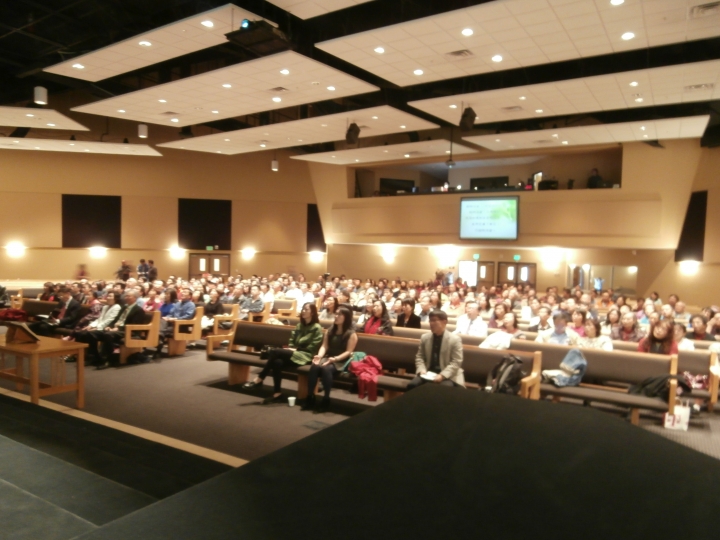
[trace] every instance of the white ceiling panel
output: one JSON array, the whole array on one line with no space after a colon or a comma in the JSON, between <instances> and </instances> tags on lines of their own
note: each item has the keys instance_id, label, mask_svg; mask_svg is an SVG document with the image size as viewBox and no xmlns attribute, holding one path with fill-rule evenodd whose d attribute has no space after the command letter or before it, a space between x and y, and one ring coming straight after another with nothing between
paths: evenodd
<instances>
[{"instance_id":1,"label":"white ceiling panel","mask_svg":"<svg viewBox=\"0 0 720 540\"><path fill-rule=\"evenodd\" d=\"M49 139L9 138L0 138L0 149L7 150L21 150L77 153L152 156L163 156L149 145L97 142L93 141L74 141Z\"/></svg>"},{"instance_id":2,"label":"white ceiling panel","mask_svg":"<svg viewBox=\"0 0 720 540\"><path fill-rule=\"evenodd\" d=\"M607 124L522 132L463 137L467 141L494 151L503 151L517 149L558 148L571 146L604 144L702 137L710 118L709 115L647 121Z\"/></svg>"},{"instance_id":3,"label":"white ceiling panel","mask_svg":"<svg viewBox=\"0 0 720 540\"><path fill-rule=\"evenodd\" d=\"M613 53L720 36L720 10L709 10L700 16L693 9L700 0L628 0L615 7L608 0L496 0L487 3L318 43L317 47L363 69L403 87L428 82ZM629 32L635 36L625 41L622 36Z\"/></svg>"},{"instance_id":4,"label":"white ceiling panel","mask_svg":"<svg viewBox=\"0 0 720 540\"><path fill-rule=\"evenodd\" d=\"M164 125L184 126L326 100L376 91L377 87L292 51L285 52L253 60L74 108L73 111Z\"/></svg>"},{"instance_id":5,"label":"white ceiling panel","mask_svg":"<svg viewBox=\"0 0 720 540\"><path fill-rule=\"evenodd\" d=\"M142 68L163 61L227 42L225 34L238 29L243 19L258 20L262 18L248 11L231 4L223 6L179 21L83 55L75 57L70 60L45 68L44 71L65 76L94 82Z\"/></svg>"},{"instance_id":6,"label":"white ceiling panel","mask_svg":"<svg viewBox=\"0 0 720 540\"><path fill-rule=\"evenodd\" d=\"M368 2L373 0L267 0L271 3L301 19L308 19Z\"/></svg>"},{"instance_id":7,"label":"white ceiling panel","mask_svg":"<svg viewBox=\"0 0 720 540\"><path fill-rule=\"evenodd\" d=\"M720 99L720 60L709 61L590 77L444 97L410 102L409 105L453 124L458 124L464 107L470 106L476 112L476 124L509 121L530 118L538 118L603 111L639 108L662 105L714 100Z\"/></svg>"},{"instance_id":8,"label":"white ceiling panel","mask_svg":"<svg viewBox=\"0 0 720 540\"><path fill-rule=\"evenodd\" d=\"M349 123L356 123L361 129L359 138L397 133L433 129L440 126L388 106L381 106L366 109L263 126L175 141L158 145L162 147L225 154L229 155L327 142L338 141L344 139Z\"/></svg>"},{"instance_id":9,"label":"white ceiling panel","mask_svg":"<svg viewBox=\"0 0 720 540\"><path fill-rule=\"evenodd\" d=\"M0 106L0 126L21 127L25 127L41 129L51 129L85 131L90 129L82 125L54 110L50 109L28 108Z\"/></svg>"},{"instance_id":10,"label":"white ceiling panel","mask_svg":"<svg viewBox=\"0 0 720 540\"><path fill-rule=\"evenodd\" d=\"M450 141L441 139L409 143L370 147L304 155L293 156L292 159L340 165L352 165L384 162L401 160L434 157L449 157L450 149ZM476 150L454 143L452 147L453 156L475 153Z\"/></svg>"}]
</instances>

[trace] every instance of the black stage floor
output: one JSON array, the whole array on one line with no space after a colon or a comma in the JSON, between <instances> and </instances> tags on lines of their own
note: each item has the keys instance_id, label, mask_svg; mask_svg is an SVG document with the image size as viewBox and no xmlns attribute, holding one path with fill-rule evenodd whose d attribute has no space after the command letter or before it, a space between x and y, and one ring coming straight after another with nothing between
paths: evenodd
<instances>
[{"instance_id":1,"label":"black stage floor","mask_svg":"<svg viewBox=\"0 0 720 540\"><path fill-rule=\"evenodd\" d=\"M720 461L643 430L613 416L591 409L429 385L137 512L81 537L85 540L248 539L287 539L448 538L503 538L640 539L716 538L713 515L720 506Z\"/></svg>"}]
</instances>

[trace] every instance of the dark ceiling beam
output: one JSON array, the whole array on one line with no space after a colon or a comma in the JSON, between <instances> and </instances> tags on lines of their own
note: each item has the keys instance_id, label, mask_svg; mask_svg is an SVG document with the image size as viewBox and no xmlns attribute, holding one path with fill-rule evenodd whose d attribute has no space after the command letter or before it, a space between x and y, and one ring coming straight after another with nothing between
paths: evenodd
<instances>
[{"instance_id":1,"label":"dark ceiling beam","mask_svg":"<svg viewBox=\"0 0 720 540\"><path fill-rule=\"evenodd\" d=\"M0 22L0 27L10 30L6 35L0 36L0 40L1 39L15 33L41 42L46 43L53 45L64 49L65 45L54 41L17 28L8 25Z\"/></svg>"}]
</instances>

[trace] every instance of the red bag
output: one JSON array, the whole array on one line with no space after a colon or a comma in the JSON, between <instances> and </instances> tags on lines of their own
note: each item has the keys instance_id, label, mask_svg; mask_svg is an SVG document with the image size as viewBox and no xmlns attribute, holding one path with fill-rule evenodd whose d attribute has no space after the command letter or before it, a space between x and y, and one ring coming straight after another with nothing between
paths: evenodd
<instances>
[{"instance_id":1,"label":"red bag","mask_svg":"<svg viewBox=\"0 0 720 540\"><path fill-rule=\"evenodd\" d=\"M9 321L26 322L28 319L27 314L24 310L18 309L7 308L0 310L0 321Z\"/></svg>"}]
</instances>

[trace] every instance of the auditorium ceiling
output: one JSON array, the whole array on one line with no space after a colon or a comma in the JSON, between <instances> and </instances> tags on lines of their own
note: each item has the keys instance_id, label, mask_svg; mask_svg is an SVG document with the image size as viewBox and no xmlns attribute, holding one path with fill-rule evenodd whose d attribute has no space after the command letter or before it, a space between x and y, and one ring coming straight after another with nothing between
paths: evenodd
<instances>
[{"instance_id":1,"label":"auditorium ceiling","mask_svg":"<svg viewBox=\"0 0 720 540\"><path fill-rule=\"evenodd\" d=\"M229 143L227 153L248 152L273 137L273 148L297 147L306 153L329 151L328 143L345 139L345 128L358 117L361 147L370 135L403 134L409 144L427 141L429 131L457 126L466 107L474 109L468 131L432 135L436 140L450 136L471 148L482 136L706 116L706 138L720 126L720 3L697 0L239 0L234 2L207 0L16 0L0 6L0 106L33 107L33 87L46 87L50 97L73 91L88 99L73 109L73 119L80 123L91 115L183 128L183 138L196 136L186 149L219 152L217 142ZM393 121L373 133L367 111L385 106ZM628 129L603 130L613 140ZM517 136L527 145L543 137ZM322 123L334 126L332 135L323 134ZM179 136L163 145L180 148ZM673 133L673 129L656 129L653 134ZM395 128L396 119L408 127Z\"/></svg>"}]
</instances>

